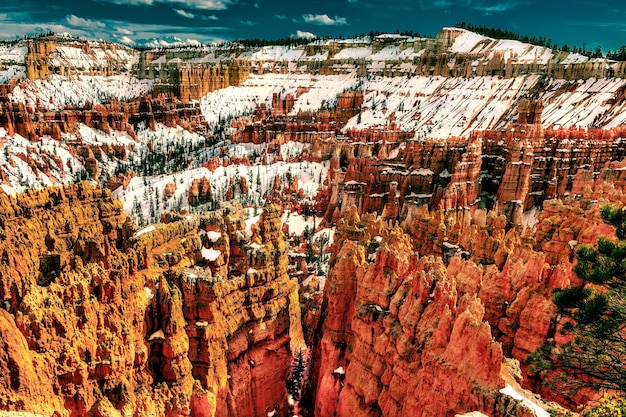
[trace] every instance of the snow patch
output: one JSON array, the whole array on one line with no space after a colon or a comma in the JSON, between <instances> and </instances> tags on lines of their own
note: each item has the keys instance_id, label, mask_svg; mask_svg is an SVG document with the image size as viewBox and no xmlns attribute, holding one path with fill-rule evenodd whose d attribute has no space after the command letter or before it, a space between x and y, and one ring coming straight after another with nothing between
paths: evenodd
<instances>
[{"instance_id":1,"label":"snow patch","mask_svg":"<svg viewBox=\"0 0 626 417\"><path fill-rule=\"evenodd\" d=\"M134 237L137 238L142 235L144 234L155 230L155 226L149 226L142 229L135 234Z\"/></svg>"},{"instance_id":2,"label":"snow patch","mask_svg":"<svg viewBox=\"0 0 626 417\"><path fill-rule=\"evenodd\" d=\"M197 233L201 236L202 236L206 235L209 240L214 244L217 240L221 238L222 234L220 232L212 231L207 231L201 230Z\"/></svg>"},{"instance_id":3,"label":"snow patch","mask_svg":"<svg viewBox=\"0 0 626 417\"><path fill-rule=\"evenodd\" d=\"M165 335L163 330L161 329L159 329L151 334L148 339L148 341L152 341L165 340Z\"/></svg>"},{"instance_id":4,"label":"snow patch","mask_svg":"<svg viewBox=\"0 0 626 417\"><path fill-rule=\"evenodd\" d=\"M339 375L345 375L345 371L343 367L344 366L340 366L334 370L333 373Z\"/></svg>"},{"instance_id":5,"label":"snow patch","mask_svg":"<svg viewBox=\"0 0 626 417\"><path fill-rule=\"evenodd\" d=\"M221 255L221 251L213 249L213 248L210 249L202 247L201 251L202 257L207 260L211 262L214 262Z\"/></svg>"},{"instance_id":6,"label":"snow patch","mask_svg":"<svg viewBox=\"0 0 626 417\"><path fill-rule=\"evenodd\" d=\"M509 384L507 384L506 387L500 390L500 393L507 395L521 402L534 412L537 417L548 417L551 415L539 405L532 400L520 393L514 388Z\"/></svg>"}]
</instances>

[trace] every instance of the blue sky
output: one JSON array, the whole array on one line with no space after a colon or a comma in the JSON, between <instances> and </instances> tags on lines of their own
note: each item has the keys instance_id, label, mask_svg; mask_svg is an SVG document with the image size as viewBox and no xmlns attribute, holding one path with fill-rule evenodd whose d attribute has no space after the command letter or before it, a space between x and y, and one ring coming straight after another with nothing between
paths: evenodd
<instances>
[{"instance_id":1,"label":"blue sky","mask_svg":"<svg viewBox=\"0 0 626 417\"><path fill-rule=\"evenodd\" d=\"M248 38L274 38L294 36L347 36L375 31L412 30L432 37L444 26L450 26L462 21L502 28L531 36L543 36L560 44L579 45L586 43L588 50L602 44L604 51L617 49L626 42L626 3L622 0L508 0L502 1L482 0L296 0L287 2L272 0L0 0L0 38L8 39L44 31L65 32L90 38L113 40L138 45L157 39L169 42L179 39L183 42L207 42Z\"/></svg>"}]
</instances>

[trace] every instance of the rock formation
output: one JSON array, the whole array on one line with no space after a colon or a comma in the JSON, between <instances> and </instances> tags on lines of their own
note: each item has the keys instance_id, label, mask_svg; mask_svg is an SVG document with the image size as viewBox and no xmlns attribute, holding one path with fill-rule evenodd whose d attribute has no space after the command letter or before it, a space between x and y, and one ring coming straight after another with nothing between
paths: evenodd
<instances>
[{"instance_id":1,"label":"rock formation","mask_svg":"<svg viewBox=\"0 0 626 417\"><path fill-rule=\"evenodd\" d=\"M532 415L526 407L504 396L500 391L505 385L504 378L509 378L502 345L495 340L476 286L469 284L483 268L463 261L457 255L447 268L440 258L429 256L419 257L412 244L411 238L398 227L390 229L381 221L375 222L370 217L361 221L354 210L340 221L326 286L321 339L316 349L315 415L322 416L338 415L398 416L402 415L437 416L480 410L494 416Z\"/></svg>"},{"instance_id":2,"label":"rock formation","mask_svg":"<svg viewBox=\"0 0 626 417\"><path fill-rule=\"evenodd\" d=\"M307 45L291 60L251 58L258 52L238 46L136 52L123 46L54 37L29 40L24 63L26 78L0 87L1 158L0 186L16 189L89 177L104 180L110 188L145 187L161 173L163 206L177 199L181 212L159 212L162 223L139 230L106 190L84 183L0 197L0 408L51 415L282 416L302 410L320 416L437 416L450 415L532 416L536 401L511 397L533 397L524 388L573 408L594 393L574 397L550 391L524 361L544 341L561 342L556 329L563 325L551 300L551 290L576 283L574 248L614 232L600 220L599 208L603 203L626 204L625 102L624 64L592 61L563 65L566 54L535 46L533 60L502 48L498 40L484 38L462 53L454 45L469 33L461 29L445 29L435 39L378 37L349 44L336 41ZM44 106L39 99L19 99L24 86L40 86L56 77L122 75L150 81L144 91L122 101L106 95L77 106ZM323 226L336 227L327 276L307 256L323 257L324 247L302 237L283 238L282 209L322 216ZM279 171L264 179L256 164L319 164L314 177ZM241 203L219 203L219 198L240 198L256 210L257 196L279 204L265 204L259 223L248 228ZM181 132L175 145L156 133L164 126ZM238 86L209 96L229 109L214 114L207 93ZM350 58L351 47L370 48L369 58ZM183 196L190 209L218 208L198 216L182 210ZM407 53L395 60L379 58L395 47ZM205 169L196 179L175 170ZM143 182L128 167L145 167ZM78 63L68 61L68 51L86 58ZM101 50L120 59L98 60ZM307 183L318 195L308 196L301 188ZM226 170L230 165L244 166L245 172Z\"/></svg>"},{"instance_id":3,"label":"rock formation","mask_svg":"<svg viewBox=\"0 0 626 417\"><path fill-rule=\"evenodd\" d=\"M172 217L167 224L139 231L107 192L84 183L66 188L50 188L12 197L2 193L0 200L3 243L0 270L2 309L0 327L3 338L0 408L70 416L97 415L185 415L202 416L223 415L254 416L286 407L286 381L292 356L306 348L301 330L297 283L287 276L287 255L277 207L267 205L257 234L249 238L244 229L244 215L239 205L225 205L218 211L202 217Z\"/></svg>"}]
</instances>

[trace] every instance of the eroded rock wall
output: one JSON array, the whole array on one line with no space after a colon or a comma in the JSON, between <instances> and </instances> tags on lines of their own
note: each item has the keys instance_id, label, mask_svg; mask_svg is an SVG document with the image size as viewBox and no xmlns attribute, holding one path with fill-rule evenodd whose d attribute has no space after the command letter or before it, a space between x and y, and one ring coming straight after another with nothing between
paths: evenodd
<instances>
[{"instance_id":1,"label":"eroded rock wall","mask_svg":"<svg viewBox=\"0 0 626 417\"><path fill-rule=\"evenodd\" d=\"M77 416L89 415L252 416L286 408L285 384L292 358L305 347L302 333L296 282L287 277L287 255L277 207L268 205L255 235L245 233L245 216L239 205L224 205L219 211L205 216L170 216L164 224L139 232L108 191L84 183L64 188L56 187L14 196L0 195L0 215L3 237L0 268L3 344L0 409Z\"/></svg>"},{"instance_id":2,"label":"eroded rock wall","mask_svg":"<svg viewBox=\"0 0 626 417\"><path fill-rule=\"evenodd\" d=\"M504 361L503 347L494 337L476 286L470 285L471 278L460 271L482 275L482 267L456 257L447 267L439 257L418 255L409 236L399 227L390 228L382 221L369 217L361 220L354 210L340 221L326 285L320 343L316 350L315 383L315 416L346 416L353 415L376 416L440 416L480 410L494 416L528 415L529 410L499 392L510 377Z\"/></svg>"}]
</instances>

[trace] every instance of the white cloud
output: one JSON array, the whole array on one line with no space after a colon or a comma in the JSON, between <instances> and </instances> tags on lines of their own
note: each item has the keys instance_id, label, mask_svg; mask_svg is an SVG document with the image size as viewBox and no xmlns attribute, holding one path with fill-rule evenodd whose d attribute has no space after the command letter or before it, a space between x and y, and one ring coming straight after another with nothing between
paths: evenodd
<instances>
[{"instance_id":1,"label":"white cloud","mask_svg":"<svg viewBox=\"0 0 626 417\"><path fill-rule=\"evenodd\" d=\"M192 28L182 25L139 24L120 20L108 20L94 21L69 14L59 23L40 22L26 23L31 19L21 13L0 14L0 39L8 39L40 33L52 32L57 33L68 33L74 36L90 39L103 39L130 44L127 40L132 40L137 45L143 45L155 39L163 39L167 42L173 42L172 36L190 40L189 42L182 41L187 45L194 45L194 39L205 44L220 43L229 40L220 34L231 29L219 26L214 23ZM217 20L217 17L208 17L209 20ZM201 13L196 13L199 18Z\"/></svg>"},{"instance_id":2,"label":"white cloud","mask_svg":"<svg viewBox=\"0 0 626 417\"><path fill-rule=\"evenodd\" d=\"M190 19L193 19L197 16L194 14L181 9L173 9L177 14L183 17Z\"/></svg>"},{"instance_id":3,"label":"white cloud","mask_svg":"<svg viewBox=\"0 0 626 417\"><path fill-rule=\"evenodd\" d=\"M51 31L55 33L69 33L76 36L90 36L90 33L80 28L73 28L63 25L57 24L35 23L36 24L28 23L17 23L8 21L0 25L0 38L9 39L14 38L17 36L21 36L30 35L34 33L43 33Z\"/></svg>"},{"instance_id":4,"label":"white cloud","mask_svg":"<svg viewBox=\"0 0 626 417\"><path fill-rule=\"evenodd\" d=\"M123 36L123 37L119 39L120 42L124 44L130 45L132 46L136 44L136 42L127 36Z\"/></svg>"},{"instance_id":5,"label":"white cloud","mask_svg":"<svg viewBox=\"0 0 626 417\"><path fill-rule=\"evenodd\" d=\"M123 35L129 35L127 36L134 35L134 34L135 33L127 29L122 27L118 27L117 29L116 27L116 32Z\"/></svg>"},{"instance_id":6,"label":"white cloud","mask_svg":"<svg viewBox=\"0 0 626 417\"><path fill-rule=\"evenodd\" d=\"M510 2L508 3L501 3L490 5L476 5L475 8L477 10L482 11L485 13L501 13L509 10L517 6L517 3Z\"/></svg>"},{"instance_id":7,"label":"white cloud","mask_svg":"<svg viewBox=\"0 0 626 417\"><path fill-rule=\"evenodd\" d=\"M225 10L230 6L237 3L237 0L103 0L103 1L116 4L123 5L139 6L140 5L152 5L155 3L160 3L170 5L181 5L189 9L206 10Z\"/></svg>"},{"instance_id":8,"label":"white cloud","mask_svg":"<svg viewBox=\"0 0 626 417\"><path fill-rule=\"evenodd\" d=\"M217 21L218 19L219 18L215 15L211 15L207 16L203 15L202 17L201 15L201 20L206 20Z\"/></svg>"},{"instance_id":9,"label":"white cloud","mask_svg":"<svg viewBox=\"0 0 626 417\"><path fill-rule=\"evenodd\" d=\"M103 0L103 1L116 4L123 5L131 5L135 6L144 5L151 5L155 2L152 0Z\"/></svg>"},{"instance_id":10,"label":"white cloud","mask_svg":"<svg viewBox=\"0 0 626 417\"><path fill-rule=\"evenodd\" d=\"M315 38L316 36L316 35L310 32L306 31L297 30L296 35L299 38L309 38L307 39Z\"/></svg>"},{"instance_id":11,"label":"white cloud","mask_svg":"<svg viewBox=\"0 0 626 417\"><path fill-rule=\"evenodd\" d=\"M347 0L348 3L352 4L357 3L357 0Z\"/></svg>"},{"instance_id":12,"label":"white cloud","mask_svg":"<svg viewBox=\"0 0 626 417\"><path fill-rule=\"evenodd\" d=\"M321 15L321 14L306 14L301 16L305 22L310 24L331 26L336 25L347 25L347 21L346 18L337 16L333 19L326 14Z\"/></svg>"},{"instance_id":13,"label":"white cloud","mask_svg":"<svg viewBox=\"0 0 626 417\"><path fill-rule=\"evenodd\" d=\"M70 26L80 28L104 28L105 24L99 21L94 21L89 19L85 19L71 14L66 16L66 21Z\"/></svg>"},{"instance_id":14,"label":"white cloud","mask_svg":"<svg viewBox=\"0 0 626 417\"><path fill-rule=\"evenodd\" d=\"M274 17L279 20L287 20L287 17L285 15L275 14Z\"/></svg>"},{"instance_id":15,"label":"white cloud","mask_svg":"<svg viewBox=\"0 0 626 417\"><path fill-rule=\"evenodd\" d=\"M252 26L256 25L256 22L248 21L250 20L246 21L242 20L239 22L243 25L248 26Z\"/></svg>"}]
</instances>

